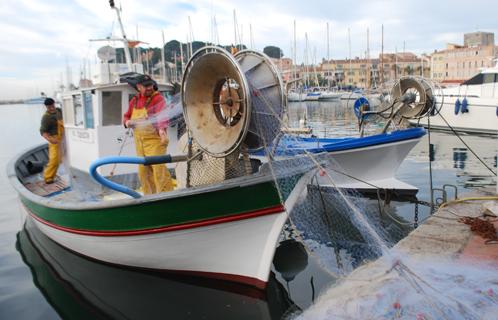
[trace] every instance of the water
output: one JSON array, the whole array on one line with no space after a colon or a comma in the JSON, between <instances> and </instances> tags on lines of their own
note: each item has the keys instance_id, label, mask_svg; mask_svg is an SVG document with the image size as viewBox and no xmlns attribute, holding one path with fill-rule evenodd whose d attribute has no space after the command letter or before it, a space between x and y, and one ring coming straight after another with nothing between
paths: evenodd
<instances>
[{"instance_id":1,"label":"water","mask_svg":"<svg viewBox=\"0 0 498 320\"><path fill-rule=\"evenodd\" d=\"M263 292L225 282L197 279L154 273L146 273L117 268L87 260L60 247L35 230L22 231L19 206L16 195L6 177L5 166L18 152L44 141L38 134L39 121L45 109L41 106L31 105L0 106L0 125L4 138L3 149L0 155L0 198L2 205L0 212L0 319L115 318L147 318L236 319L278 319L297 311L307 309L335 279L321 260L314 255L308 255L299 242L289 240L278 248L268 289ZM432 132L431 137L435 152L435 159L432 163L433 171L433 185L438 188L445 184L456 184L460 192L493 184L494 179L457 138L449 134ZM307 121L318 136L333 136L358 135L356 119L350 107L335 102L290 103L290 123L297 127L300 119L306 115ZM426 135L409 155L398 171L398 178L419 187L418 199L426 201L430 199L429 188L428 143ZM496 166L496 137L467 136L463 138L483 159L489 166ZM414 204L392 202L389 209L392 214L407 221L414 221ZM420 207L419 220L423 219L430 213L426 207ZM320 251L320 246L305 239L308 248L316 246L315 251ZM355 253L340 251L337 256L355 255ZM296 232L288 226L285 231L290 236ZM371 126L368 132L378 131L380 126Z\"/></svg>"}]
</instances>

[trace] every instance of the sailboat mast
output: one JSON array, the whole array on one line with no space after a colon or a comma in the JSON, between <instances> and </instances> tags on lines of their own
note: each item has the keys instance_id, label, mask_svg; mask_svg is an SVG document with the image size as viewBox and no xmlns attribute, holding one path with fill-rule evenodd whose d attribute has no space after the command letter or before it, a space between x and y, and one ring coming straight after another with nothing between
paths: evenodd
<instances>
[{"instance_id":1,"label":"sailboat mast","mask_svg":"<svg viewBox=\"0 0 498 320\"><path fill-rule=\"evenodd\" d=\"M370 62L369 41L369 28L367 28L367 48L366 52L367 76L367 85L366 83L367 89L370 88L371 84L370 66Z\"/></svg>"},{"instance_id":2,"label":"sailboat mast","mask_svg":"<svg viewBox=\"0 0 498 320\"><path fill-rule=\"evenodd\" d=\"M233 13L234 29L234 44L233 44L235 48L237 45L237 25L236 12L234 8Z\"/></svg>"},{"instance_id":3,"label":"sailboat mast","mask_svg":"<svg viewBox=\"0 0 498 320\"><path fill-rule=\"evenodd\" d=\"M353 83L351 78L352 76L352 66L351 45L351 41L350 28L348 28L348 37L349 55L349 72L348 79L351 85Z\"/></svg>"},{"instance_id":4,"label":"sailboat mast","mask_svg":"<svg viewBox=\"0 0 498 320\"><path fill-rule=\"evenodd\" d=\"M115 10L117 14L118 20L121 30L123 38L124 50L127 65L130 72L132 71L131 54L130 56L129 47L129 43L127 38L125 32L122 22L119 9L117 7L116 8L113 0L111 0L110 3L111 8Z\"/></svg>"},{"instance_id":5,"label":"sailboat mast","mask_svg":"<svg viewBox=\"0 0 498 320\"><path fill-rule=\"evenodd\" d=\"M163 82L166 82L166 66L165 53L165 49L164 51L165 43L164 32L165 31L161 30L162 36L161 57L162 59L162 72Z\"/></svg>"},{"instance_id":6,"label":"sailboat mast","mask_svg":"<svg viewBox=\"0 0 498 320\"><path fill-rule=\"evenodd\" d=\"M384 28L382 23L381 40L381 55L380 59L381 69L380 67L381 73L381 87L384 83L384 65L383 61L384 55Z\"/></svg>"},{"instance_id":7,"label":"sailboat mast","mask_svg":"<svg viewBox=\"0 0 498 320\"><path fill-rule=\"evenodd\" d=\"M329 23L327 22L327 56L327 63L329 67L330 65L330 46L329 29ZM328 86L330 89L330 75L327 75L327 80Z\"/></svg>"},{"instance_id":8,"label":"sailboat mast","mask_svg":"<svg viewBox=\"0 0 498 320\"><path fill-rule=\"evenodd\" d=\"M189 43L190 54L189 59L193 54L193 44L194 38L193 29L190 16L188 16L189 27L189 31L190 45Z\"/></svg>"},{"instance_id":9,"label":"sailboat mast","mask_svg":"<svg viewBox=\"0 0 498 320\"><path fill-rule=\"evenodd\" d=\"M297 69L296 71L297 64L297 60L296 43L296 22L294 19L294 26L293 43L293 58L294 62L293 79L294 81L297 77Z\"/></svg>"},{"instance_id":10,"label":"sailboat mast","mask_svg":"<svg viewBox=\"0 0 498 320\"><path fill-rule=\"evenodd\" d=\"M254 48L254 42L252 30L252 26L253 25L249 24L250 36L250 47L252 51Z\"/></svg>"},{"instance_id":11,"label":"sailboat mast","mask_svg":"<svg viewBox=\"0 0 498 320\"><path fill-rule=\"evenodd\" d=\"M182 76L184 71L184 67L183 50L183 45L180 41L179 43L180 49L180 54L181 70L181 74Z\"/></svg>"}]
</instances>

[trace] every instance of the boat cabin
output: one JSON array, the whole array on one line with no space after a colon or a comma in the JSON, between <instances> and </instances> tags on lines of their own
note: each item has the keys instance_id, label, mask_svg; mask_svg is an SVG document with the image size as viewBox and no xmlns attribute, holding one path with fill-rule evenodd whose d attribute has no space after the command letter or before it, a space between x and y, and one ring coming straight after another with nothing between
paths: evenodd
<instances>
[{"instance_id":1,"label":"boat cabin","mask_svg":"<svg viewBox=\"0 0 498 320\"><path fill-rule=\"evenodd\" d=\"M87 174L91 163L97 159L108 156L136 156L134 142L131 130L126 129L122 123L122 118L128 107L130 99L137 93L132 87L125 83L118 83L86 88L62 94L62 109L64 121L66 146L67 150L66 156L71 168ZM122 164L114 168L110 166L99 168L101 175L109 176L113 169L115 175L120 175L132 173L136 173L136 165L130 165ZM158 84L159 90L166 100L170 100L173 86L164 84Z\"/></svg>"}]
</instances>

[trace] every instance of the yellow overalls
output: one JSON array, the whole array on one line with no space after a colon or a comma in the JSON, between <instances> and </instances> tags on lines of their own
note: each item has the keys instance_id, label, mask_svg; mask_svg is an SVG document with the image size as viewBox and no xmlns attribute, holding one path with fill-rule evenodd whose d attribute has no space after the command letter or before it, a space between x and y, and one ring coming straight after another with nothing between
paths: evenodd
<instances>
[{"instance_id":1,"label":"yellow overalls","mask_svg":"<svg viewBox=\"0 0 498 320\"><path fill-rule=\"evenodd\" d=\"M148 118L147 113L147 103L144 108L138 109L135 106L132 111L131 120L138 120L138 124L134 129L134 138L136 149L136 154L141 157L146 156L156 156L165 154L168 143L162 144L158 133L154 127L147 121L143 121ZM148 165L150 166L138 165L138 177L140 181L142 191L144 195L174 190L173 189L172 179L169 172L164 164Z\"/></svg>"},{"instance_id":2,"label":"yellow overalls","mask_svg":"<svg viewBox=\"0 0 498 320\"><path fill-rule=\"evenodd\" d=\"M49 159L44 171L44 181L47 183L53 182L56 176L57 170L62 158L62 151L61 144L64 131L63 120L57 120L57 135L55 136L57 139L57 144L48 143L48 153Z\"/></svg>"}]
</instances>

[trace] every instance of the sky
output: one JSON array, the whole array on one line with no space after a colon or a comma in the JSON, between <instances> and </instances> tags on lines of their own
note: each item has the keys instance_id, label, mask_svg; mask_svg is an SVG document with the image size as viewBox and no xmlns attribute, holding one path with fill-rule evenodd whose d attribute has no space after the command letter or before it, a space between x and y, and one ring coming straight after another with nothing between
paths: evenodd
<instances>
[{"instance_id":1,"label":"sky","mask_svg":"<svg viewBox=\"0 0 498 320\"><path fill-rule=\"evenodd\" d=\"M351 41L351 57L364 57L367 49L367 29L369 33L370 57L377 57L381 50L382 24L384 28L384 52L406 51L418 54L444 49L447 43L463 44L463 33L481 31L498 33L498 0L372 0L341 1L331 0L197 0L193 1L145 0L115 0L116 6L123 8L121 13L126 35L130 39L138 38L152 47L161 47L163 31L166 42L175 39L186 43L190 33L196 41L212 42L216 33L220 44L234 44L234 9L236 15L240 37L249 48L251 31L255 50L263 50L264 46L273 45L281 48L285 56L293 58L294 20L296 24L296 56L299 63L305 59L305 33L308 39L307 61L320 62L322 58L345 59L349 56L349 37ZM1 0L0 8L0 100L31 97L36 96L42 91L50 95L61 81L66 81L67 65L71 68L73 81L77 82L83 61L95 62L97 49L109 43L90 42L89 39L104 38L112 35L121 36L115 12L106 0ZM329 26L329 36L327 40L327 22ZM216 21L216 29L212 22L214 17Z\"/></svg>"}]
</instances>

